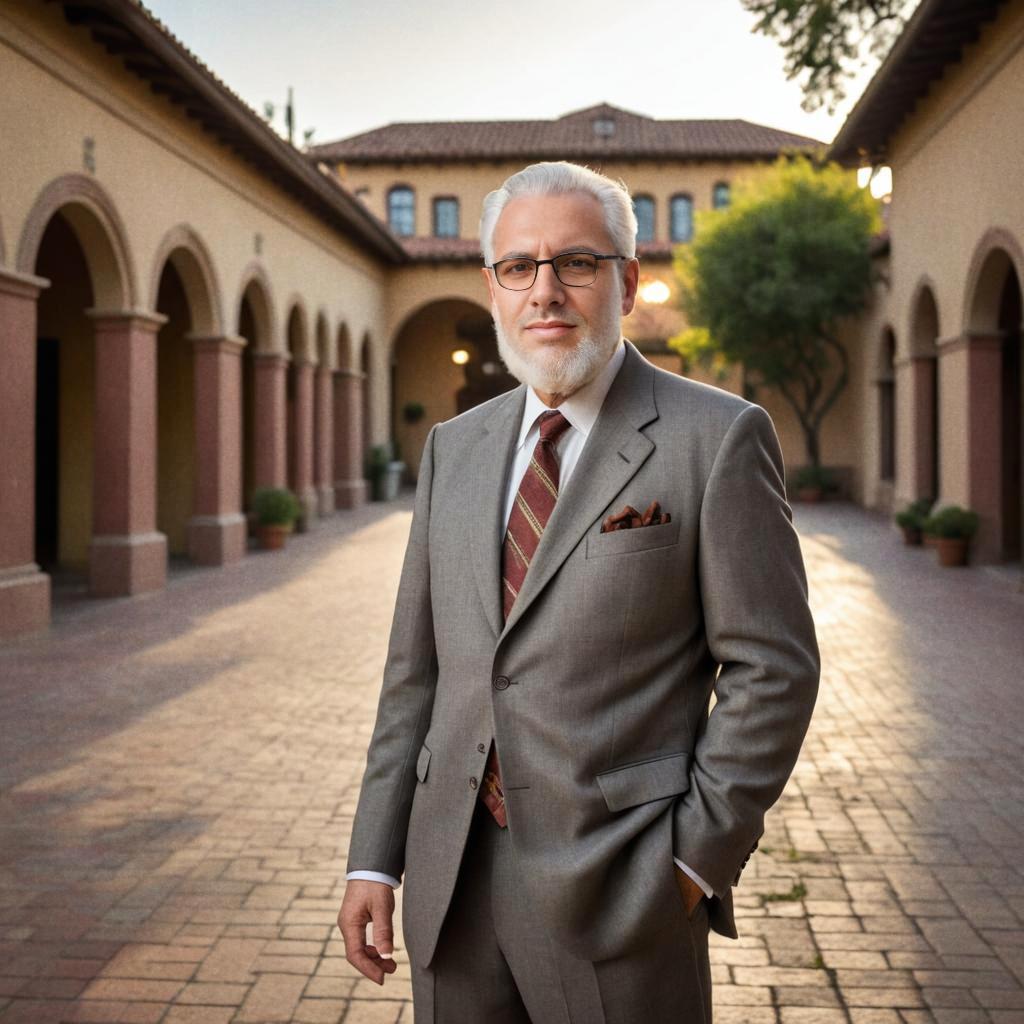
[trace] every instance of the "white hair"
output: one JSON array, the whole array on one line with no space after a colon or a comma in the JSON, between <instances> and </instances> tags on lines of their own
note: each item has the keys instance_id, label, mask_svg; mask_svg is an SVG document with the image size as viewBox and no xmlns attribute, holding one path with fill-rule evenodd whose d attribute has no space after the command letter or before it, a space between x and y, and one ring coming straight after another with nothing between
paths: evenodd
<instances>
[{"instance_id":1,"label":"white hair","mask_svg":"<svg viewBox=\"0 0 1024 1024\"><path fill-rule=\"evenodd\" d=\"M484 200L480 226L480 240L485 262L489 265L494 262L493 235L500 214L510 200L520 197L582 193L592 195L601 203L606 228L617 253L630 259L635 257L637 222L627 185L583 166L564 161L535 163L512 175L497 189L488 193Z\"/></svg>"}]
</instances>

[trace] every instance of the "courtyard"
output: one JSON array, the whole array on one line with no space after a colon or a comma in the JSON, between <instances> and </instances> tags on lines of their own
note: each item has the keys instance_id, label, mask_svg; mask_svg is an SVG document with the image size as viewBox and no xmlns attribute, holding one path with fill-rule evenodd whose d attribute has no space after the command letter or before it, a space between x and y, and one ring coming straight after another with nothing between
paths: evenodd
<instances>
[{"instance_id":1,"label":"courtyard","mask_svg":"<svg viewBox=\"0 0 1024 1024\"><path fill-rule=\"evenodd\" d=\"M292 539L288 555L259 554L219 569L172 569L166 589L135 599L57 601L52 628L0 646L0 1024L88 1021L129 1024L412 1023L408 969L399 935L398 972L380 989L349 968L334 924L343 887L346 846L375 705L412 502L406 499L343 513ZM1024 706L1020 693L1024 647L1024 588L1019 574L996 568L938 569L931 551L904 548L888 520L850 505L829 504L796 508L822 653L820 700L799 765L736 891L741 941L713 940L716 1024L1016 1024L1024 1019Z\"/></svg>"}]
</instances>

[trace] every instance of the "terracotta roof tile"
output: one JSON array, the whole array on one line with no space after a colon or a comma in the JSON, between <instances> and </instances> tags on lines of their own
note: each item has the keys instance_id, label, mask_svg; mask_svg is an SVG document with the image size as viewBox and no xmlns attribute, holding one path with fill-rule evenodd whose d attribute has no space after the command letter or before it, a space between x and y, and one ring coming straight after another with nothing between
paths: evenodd
<instances>
[{"instance_id":1,"label":"terracotta roof tile","mask_svg":"<svg viewBox=\"0 0 1024 1024\"><path fill-rule=\"evenodd\" d=\"M716 158L772 158L784 149L824 146L818 140L741 120L657 120L603 103L553 120L396 123L333 142L311 147L310 152L316 159L351 163L523 158L598 160L609 158L711 159Z\"/></svg>"}]
</instances>

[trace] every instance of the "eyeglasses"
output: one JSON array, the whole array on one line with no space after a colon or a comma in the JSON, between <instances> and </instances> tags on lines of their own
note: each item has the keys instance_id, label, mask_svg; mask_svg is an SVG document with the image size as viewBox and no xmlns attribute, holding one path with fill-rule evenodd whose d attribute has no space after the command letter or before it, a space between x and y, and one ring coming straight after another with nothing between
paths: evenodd
<instances>
[{"instance_id":1,"label":"eyeglasses","mask_svg":"<svg viewBox=\"0 0 1024 1024\"><path fill-rule=\"evenodd\" d=\"M489 267L494 274L499 285L507 289L518 291L530 289L534 285L540 265L550 264L558 280L564 285L570 287L587 287L595 282L600 261L611 260L625 260L626 257L616 254L601 255L583 251L562 253L552 259L538 260L522 257L514 257L498 261Z\"/></svg>"}]
</instances>

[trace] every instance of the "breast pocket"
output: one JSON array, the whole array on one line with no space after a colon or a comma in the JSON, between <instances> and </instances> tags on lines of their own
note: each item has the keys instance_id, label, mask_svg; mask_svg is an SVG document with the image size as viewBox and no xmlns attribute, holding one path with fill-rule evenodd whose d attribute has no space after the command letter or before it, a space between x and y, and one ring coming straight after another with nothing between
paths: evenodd
<instances>
[{"instance_id":1,"label":"breast pocket","mask_svg":"<svg viewBox=\"0 0 1024 1024\"><path fill-rule=\"evenodd\" d=\"M678 543L680 527L680 520L674 520L667 523L601 533L589 534L587 538L586 551L586 559L627 554L672 546Z\"/></svg>"}]
</instances>

